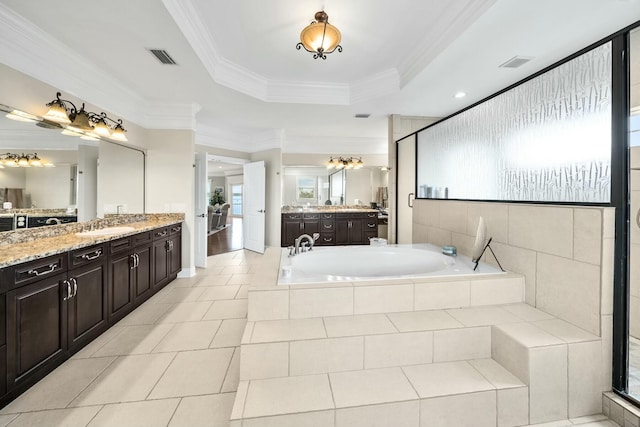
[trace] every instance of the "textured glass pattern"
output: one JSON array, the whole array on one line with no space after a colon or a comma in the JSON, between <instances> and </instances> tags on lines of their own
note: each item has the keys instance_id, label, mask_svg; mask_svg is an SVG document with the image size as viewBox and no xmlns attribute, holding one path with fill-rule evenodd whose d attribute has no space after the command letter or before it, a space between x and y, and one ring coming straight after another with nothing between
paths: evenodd
<instances>
[{"instance_id":1,"label":"textured glass pattern","mask_svg":"<svg viewBox=\"0 0 640 427\"><path fill-rule=\"evenodd\" d=\"M611 114L611 44L607 43L462 113L418 133L418 197L516 201L583 202L609 203L610 199Z\"/></svg>"}]
</instances>

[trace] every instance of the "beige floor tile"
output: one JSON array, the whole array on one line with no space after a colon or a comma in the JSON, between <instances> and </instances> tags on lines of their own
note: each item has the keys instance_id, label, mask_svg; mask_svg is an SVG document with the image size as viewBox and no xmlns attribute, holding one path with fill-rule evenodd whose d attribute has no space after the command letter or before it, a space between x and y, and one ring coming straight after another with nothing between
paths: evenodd
<instances>
[{"instance_id":1,"label":"beige floor tile","mask_svg":"<svg viewBox=\"0 0 640 427\"><path fill-rule=\"evenodd\" d=\"M110 328L95 339L71 357L71 359L75 359L86 358L90 357L103 346L126 329L117 325Z\"/></svg>"},{"instance_id":2,"label":"beige floor tile","mask_svg":"<svg viewBox=\"0 0 640 427\"><path fill-rule=\"evenodd\" d=\"M24 413L20 415L10 423L10 427L42 427L46 426L65 427L82 427L86 426L100 409L100 406L93 406L89 407L52 410Z\"/></svg>"},{"instance_id":3,"label":"beige floor tile","mask_svg":"<svg viewBox=\"0 0 640 427\"><path fill-rule=\"evenodd\" d=\"M230 279L227 283L227 285L248 285L252 283L252 280L254 276L254 274L233 274Z\"/></svg>"},{"instance_id":4,"label":"beige floor tile","mask_svg":"<svg viewBox=\"0 0 640 427\"><path fill-rule=\"evenodd\" d=\"M149 395L148 399L153 399L219 393L230 363L233 353L233 348L213 349L179 352L164 373Z\"/></svg>"},{"instance_id":5,"label":"beige floor tile","mask_svg":"<svg viewBox=\"0 0 640 427\"><path fill-rule=\"evenodd\" d=\"M145 399L171 362L175 356L174 352L144 355L120 356L88 387L68 406L86 406L98 404L130 402Z\"/></svg>"},{"instance_id":6,"label":"beige floor tile","mask_svg":"<svg viewBox=\"0 0 640 427\"><path fill-rule=\"evenodd\" d=\"M209 347L211 348L232 347L236 347L240 345L241 338L245 328L247 321L246 319L228 319L222 321L222 323Z\"/></svg>"},{"instance_id":7,"label":"beige floor tile","mask_svg":"<svg viewBox=\"0 0 640 427\"><path fill-rule=\"evenodd\" d=\"M50 409L64 408L75 398L114 361L115 357L104 357L106 358L72 359L67 361L16 399L1 410L1 414L36 411Z\"/></svg>"},{"instance_id":8,"label":"beige floor tile","mask_svg":"<svg viewBox=\"0 0 640 427\"><path fill-rule=\"evenodd\" d=\"M249 285L241 285L239 289L237 295L236 293L235 299L247 299L248 297L248 293Z\"/></svg>"},{"instance_id":9,"label":"beige floor tile","mask_svg":"<svg viewBox=\"0 0 640 427\"><path fill-rule=\"evenodd\" d=\"M250 381L244 408L244 414L246 418L331 409L334 407L329 381L326 375L314 375L310 376L287 377Z\"/></svg>"},{"instance_id":10,"label":"beige floor tile","mask_svg":"<svg viewBox=\"0 0 640 427\"><path fill-rule=\"evenodd\" d=\"M177 278L167 286L170 286L173 288L187 288L196 286L203 278L203 275L197 275L192 277L186 278Z\"/></svg>"},{"instance_id":11,"label":"beige floor tile","mask_svg":"<svg viewBox=\"0 0 640 427\"><path fill-rule=\"evenodd\" d=\"M234 350L234 353L222 386L221 393L229 392L233 392L237 391L238 386L239 382L240 370L240 347L236 347Z\"/></svg>"},{"instance_id":12,"label":"beige floor tile","mask_svg":"<svg viewBox=\"0 0 640 427\"><path fill-rule=\"evenodd\" d=\"M189 322L163 325L164 326L171 326L171 329L155 347L152 352L170 352L190 350L203 349L208 348L212 340L222 323L219 319L215 321L211 321Z\"/></svg>"},{"instance_id":13,"label":"beige floor tile","mask_svg":"<svg viewBox=\"0 0 640 427\"><path fill-rule=\"evenodd\" d=\"M173 324L162 324L160 325L151 325L129 326L125 327L123 331L93 354L92 357L114 356L151 353L154 348L165 336L172 328Z\"/></svg>"},{"instance_id":14,"label":"beige floor tile","mask_svg":"<svg viewBox=\"0 0 640 427\"><path fill-rule=\"evenodd\" d=\"M224 267L223 270L223 274L248 274L251 269L251 265L247 264L240 264L242 265L228 266Z\"/></svg>"},{"instance_id":15,"label":"beige floor tile","mask_svg":"<svg viewBox=\"0 0 640 427\"><path fill-rule=\"evenodd\" d=\"M181 400L175 413L168 427L228 427L232 408L235 397L235 393L225 393L221 394L187 397Z\"/></svg>"},{"instance_id":16,"label":"beige floor tile","mask_svg":"<svg viewBox=\"0 0 640 427\"><path fill-rule=\"evenodd\" d=\"M203 279L196 284L195 287L204 288L226 286L232 275L233 274L208 274L203 277Z\"/></svg>"},{"instance_id":17,"label":"beige floor tile","mask_svg":"<svg viewBox=\"0 0 640 427\"><path fill-rule=\"evenodd\" d=\"M0 415L0 427L5 427L13 420L19 415L17 414L9 414L7 415Z\"/></svg>"},{"instance_id":18,"label":"beige floor tile","mask_svg":"<svg viewBox=\"0 0 640 427\"><path fill-rule=\"evenodd\" d=\"M160 400L133 402L105 405L95 417L88 425L88 427L102 427L125 426L147 427L166 426L171 418L179 402L179 399L164 399Z\"/></svg>"},{"instance_id":19,"label":"beige floor tile","mask_svg":"<svg viewBox=\"0 0 640 427\"><path fill-rule=\"evenodd\" d=\"M200 321L209 308L212 302L206 301L202 302L195 302L181 303L172 305L162 317L156 323L173 323L193 321Z\"/></svg>"},{"instance_id":20,"label":"beige floor tile","mask_svg":"<svg viewBox=\"0 0 640 427\"><path fill-rule=\"evenodd\" d=\"M169 310L172 306L172 304L156 303L150 303L146 302L124 318L118 322L118 326L148 325L153 324Z\"/></svg>"},{"instance_id":21,"label":"beige floor tile","mask_svg":"<svg viewBox=\"0 0 640 427\"><path fill-rule=\"evenodd\" d=\"M406 367L402 368L411 383L419 394L421 398L425 398L483 391L496 389L495 387L482 376L479 372L466 362L448 362L446 363L429 364L423 365Z\"/></svg>"},{"instance_id":22,"label":"beige floor tile","mask_svg":"<svg viewBox=\"0 0 640 427\"><path fill-rule=\"evenodd\" d=\"M196 273L197 277L204 276L211 276L220 275L222 272L224 268L223 266L217 266L213 265L213 261L212 260L216 258L208 258L207 263L207 268L197 268L197 269Z\"/></svg>"},{"instance_id":23,"label":"beige floor tile","mask_svg":"<svg viewBox=\"0 0 640 427\"><path fill-rule=\"evenodd\" d=\"M171 288L173 289L168 289L163 292L160 298L155 301L155 303L171 304L193 302L198 301L198 299L203 293L205 289L199 288Z\"/></svg>"},{"instance_id":24,"label":"beige floor tile","mask_svg":"<svg viewBox=\"0 0 640 427\"><path fill-rule=\"evenodd\" d=\"M345 316L324 318L327 333L329 337L352 336L376 334L398 332L386 315L382 314L366 314L368 315Z\"/></svg>"},{"instance_id":25,"label":"beige floor tile","mask_svg":"<svg viewBox=\"0 0 640 427\"><path fill-rule=\"evenodd\" d=\"M340 408L414 400L419 399L417 394L400 368L384 368L359 371L336 373L329 374L336 408Z\"/></svg>"},{"instance_id":26,"label":"beige floor tile","mask_svg":"<svg viewBox=\"0 0 640 427\"><path fill-rule=\"evenodd\" d=\"M211 307L204 317L203 320L220 319L232 319L247 318L247 313L248 305L246 300L217 300L219 301L214 301Z\"/></svg>"},{"instance_id":27,"label":"beige floor tile","mask_svg":"<svg viewBox=\"0 0 640 427\"><path fill-rule=\"evenodd\" d=\"M202 294L199 298L200 301L227 300L231 300L234 299L240 287L238 284L233 286L214 286L206 288Z\"/></svg>"}]
</instances>

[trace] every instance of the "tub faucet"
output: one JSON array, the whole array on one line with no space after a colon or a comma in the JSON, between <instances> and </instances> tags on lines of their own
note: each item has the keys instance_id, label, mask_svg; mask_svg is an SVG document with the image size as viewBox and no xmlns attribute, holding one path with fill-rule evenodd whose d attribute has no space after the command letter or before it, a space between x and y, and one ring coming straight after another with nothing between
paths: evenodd
<instances>
[{"instance_id":1,"label":"tub faucet","mask_svg":"<svg viewBox=\"0 0 640 427\"><path fill-rule=\"evenodd\" d=\"M311 251L315 242L319 237L319 233L313 233L313 237L307 234L304 234L295 239L295 243L294 248L293 255L297 255L301 252L306 252L307 250Z\"/></svg>"}]
</instances>

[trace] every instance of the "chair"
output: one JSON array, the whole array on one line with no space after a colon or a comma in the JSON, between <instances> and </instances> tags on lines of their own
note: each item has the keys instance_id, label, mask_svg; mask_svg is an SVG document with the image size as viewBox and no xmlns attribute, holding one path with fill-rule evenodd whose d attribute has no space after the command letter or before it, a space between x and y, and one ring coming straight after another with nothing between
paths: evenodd
<instances>
[{"instance_id":1,"label":"chair","mask_svg":"<svg viewBox=\"0 0 640 427\"><path fill-rule=\"evenodd\" d=\"M229 208L230 208L230 204L228 203L224 203L221 208L221 215L219 218L217 226L218 229L223 228L226 226L227 217Z\"/></svg>"}]
</instances>

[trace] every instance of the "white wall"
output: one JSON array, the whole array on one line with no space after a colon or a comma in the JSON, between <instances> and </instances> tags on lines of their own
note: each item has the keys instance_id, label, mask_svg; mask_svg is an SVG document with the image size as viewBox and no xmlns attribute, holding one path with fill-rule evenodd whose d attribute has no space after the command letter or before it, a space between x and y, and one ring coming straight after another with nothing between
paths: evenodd
<instances>
[{"instance_id":1,"label":"white wall","mask_svg":"<svg viewBox=\"0 0 640 427\"><path fill-rule=\"evenodd\" d=\"M280 227L282 199L282 154L280 149L274 149L261 152L252 153L250 157L251 162L261 161L265 161L266 177L266 225L266 229L265 242L267 246L280 246Z\"/></svg>"},{"instance_id":2,"label":"white wall","mask_svg":"<svg viewBox=\"0 0 640 427\"><path fill-rule=\"evenodd\" d=\"M149 130L147 144L147 211L159 213L164 212L185 213L185 218L182 236L182 276L191 276L195 274L194 248L193 234L195 229L195 209L194 132L187 130Z\"/></svg>"},{"instance_id":3,"label":"white wall","mask_svg":"<svg viewBox=\"0 0 640 427\"><path fill-rule=\"evenodd\" d=\"M36 168L32 167L27 169L26 178L26 192L30 199L31 207L52 209L69 207L70 199L72 180L71 166L67 164L63 164L52 168Z\"/></svg>"},{"instance_id":4,"label":"white wall","mask_svg":"<svg viewBox=\"0 0 640 427\"><path fill-rule=\"evenodd\" d=\"M0 188L19 188L26 189L26 168L8 168L0 169Z\"/></svg>"}]
</instances>

